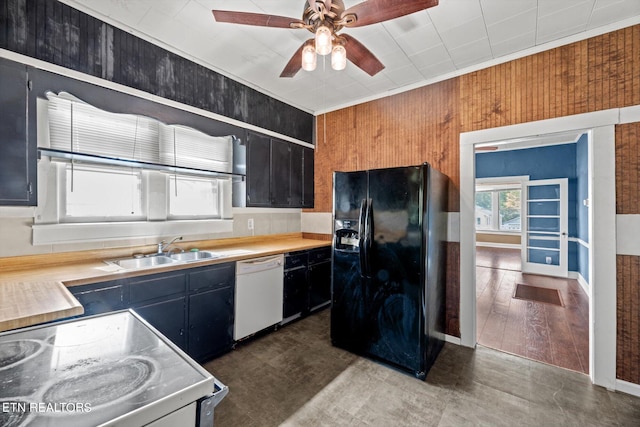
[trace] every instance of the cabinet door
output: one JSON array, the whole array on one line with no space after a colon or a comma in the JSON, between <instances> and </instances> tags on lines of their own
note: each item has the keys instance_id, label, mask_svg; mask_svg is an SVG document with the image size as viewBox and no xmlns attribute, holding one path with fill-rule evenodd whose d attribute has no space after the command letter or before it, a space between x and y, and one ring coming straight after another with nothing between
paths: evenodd
<instances>
[{"instance_id":1,"label":"cabinet door","mask_svg":"<svg viewBox=\"0 0 640 427\"><path fill-rule=\"evenodd\" d=\"M186 297L182 296L174 299L157 302L156 303L134 308L134 311L138 314L161 333L180 348L186 350L185 328L186 302Z\"/></svg>"},{"instance_id":2,"label":"cabinet door","mask_svg":"<svg viewBox=\"0 0 640 427\"><path fill-rule=\"evenodd\" d=\"M189 319L188 354L196 360L200 362L232 349L233 341L233 330L234 318L233 314L234 300L233 287L226 287L189 295Z\"/></svg>"},{"instance_id":3,"label":"cabinet door","mask_svg":"<svg viewBox=\"0 0 640 427\"><path fill-rule=\"evenodd\" d=\"M8 60L0 59L0 153L0 184L0 205L36 205L35 191L36 177L36 158L35 135L29 135L27 70L26 66ZM30 113L35 115L35 102L33 102L34 110ZM28 141L33 138L33 142Z\"/></svg>"},{"instance_id":4,"label":"cabinet door","mask_svg":"<svg viewBox=\"0 0 640 427\"><path fill-rule=\"evenodd\" d=\"M291 190L291 155L290 144L286 142L272 139L271 144L271 205L274 207L288 207L290 204Z\"/></svg>"},{"instance_id":5,"label":"cabinet door","mask_svg":"<svg viewBox=\"0 0 640 427\"><path fill-rule=\"evenodd\" d=\"M290 196L290 207L303 207L303 159L304 161L303 155L305 148L297 144L290 144L291 154L291 160L290 177L291 181Z\"/></svg>"},{"instance_id":6,"label":"cabinet door","mask_svg":"<svg viewBox=\"0 0 640 427\"><path fill-rule=\"evenodd\" d=\"M286 319L292 316L305 313L307 311L308 301L307 268L302 267L293 270L285 271L284 276L283 313L283 318Z\"/></svg>"},{"instance_id":7,"label":"cabinet door","mask_svg":"<svg viewBox=\"0 0 640 427\"><path fill-rule=\"evenodd\" d=\"M247 173L246 177L247 183L247 206L254 207L261 207L270 206L270 138L265 136L253 133L248 133L247 142Z\"/></svg>"},{"instance_id":8,"label":"cabinet door","mask_svg":"<svg viewBox=\"0 0 640 427\"><path fill-rule=\"evenodd\" d=\"M303 174L302 203L302 207L307 208L314 208L314 150L312 149L303 147Z\"/></svg>"},{"instance_id":9,"label":"cabinet door","mask_svg":"<svg viewBox=\"0 0 640 427\"><path fill-rule=\"evenodd\" d=\"M102 283L72 287L68 288L72 294L81 304L84 308L84 316L99 314L123 309L127 308L128 303L125 283L121 281L103 282Z\"/></svg>"},{"instance_id":10,"label":"cabinet door","mask_svg":"<svg viewBox=\"0 0 640 427\"><path fill-rule=\"evenodd\" d=\"M322 307L331 301L331 262L326 261L314 265L310 265L308 270L309 290L309 307L311 311Z\"/></svg>"}]
</instances>

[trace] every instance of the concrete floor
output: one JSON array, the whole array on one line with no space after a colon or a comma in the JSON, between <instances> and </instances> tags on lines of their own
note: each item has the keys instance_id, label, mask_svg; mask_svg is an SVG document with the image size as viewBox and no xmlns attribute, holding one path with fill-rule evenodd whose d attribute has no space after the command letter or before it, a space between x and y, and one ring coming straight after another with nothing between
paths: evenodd
<instances>
[{"instance_id":1,"label":"concrete floor","mask_svg":"<svg viewBox=\"0 0 640 427\"><path fill-rule=\"evenodd\" d=\"M424 382L413 377L331 346L329 334L329 311L325 310L240 346L235 350L206 364L206 368L230 388L229 394L215 409L215 427L272 426L452 426L473 425L496 426L640 426L640 398L591 385L589 378L582 374L514 356L480 346L475 350L447 343Z\"/></svg>"}]
</instances>

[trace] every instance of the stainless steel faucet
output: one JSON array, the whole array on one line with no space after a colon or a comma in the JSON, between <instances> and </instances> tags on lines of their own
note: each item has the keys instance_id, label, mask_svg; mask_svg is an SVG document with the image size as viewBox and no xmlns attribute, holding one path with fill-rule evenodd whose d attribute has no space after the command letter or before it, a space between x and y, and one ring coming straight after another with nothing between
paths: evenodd
<instances>
[{"instance_id":1,"label":"stainless steel faucet","mask_svg":"<svg viewBox=\"0 0 640 427\"><path fill-rule=\"evenodd\" d=\"M182 240L183 239L182 235L174 238L168 243L164 240L158 243L158 247L157 254L163 254L169 246L173 244L174 242L178 240Z\"/></svg>"}]
</instances>

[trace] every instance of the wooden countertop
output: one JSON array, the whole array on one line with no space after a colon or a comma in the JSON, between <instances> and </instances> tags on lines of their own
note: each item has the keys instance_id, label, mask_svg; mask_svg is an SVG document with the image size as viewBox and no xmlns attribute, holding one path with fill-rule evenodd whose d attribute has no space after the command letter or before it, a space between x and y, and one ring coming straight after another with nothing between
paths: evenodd
<instances>
[{"instance_id":1,"label":"wooden countertop","mask_svg":"<svg viewBox=\"0 0 640 427\"><path fill-rule=\"evenodd\" d=\"M83 313L83 308L65 287L69 287L105 281L216 264L330 246L331 241L302 238L300 232L291 234L193 242L187 242L176 246L185 250L195 247L201 250L209 250L220 252L242 250L247 252L241 254L235 253L225 257L191 263L182 263L144 269L126 270L105 262L119 258L126 258L137 252L148 253L153 252L153 246L132 249L79 252L64 254L41 255L0 259L0 331L27 326Z\"/></svg>"},{"instance_id":2,"label":"wooden countertop","mask_svg":"<svg viewBox=\"0 0 640 427\"><path fill-rule=\"evenodd\" d=\"M83 314L84 310L82 306L71 294L63 283L54 281L37 281L35 282L0 282L0 332L33 325L67 317Z\"/></svg>"}]
</instances>

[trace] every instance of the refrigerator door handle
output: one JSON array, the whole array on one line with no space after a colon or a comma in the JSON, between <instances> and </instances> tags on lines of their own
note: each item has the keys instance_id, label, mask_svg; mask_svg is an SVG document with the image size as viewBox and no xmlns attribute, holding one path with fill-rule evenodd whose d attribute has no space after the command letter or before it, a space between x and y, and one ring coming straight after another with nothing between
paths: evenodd
<instances>
[{"instance_id":1,"label":"refrigerator door handle","mask_svg":"<svg viewBox=\"0 0 640 427\"><path fill-rule=\"evenodd\" d=\"M365 257L366 277L371 277L371 267L370 250L372 245L373 229L373 203L372 199L367 199L366 213L365 218Z\"/></svg>"},{"instance_id":2,"label":"refrigerator door handle","mask_svg":"<svg viewBox=\"0 0 640 427\"><path fill-rule=\"evenodd\" d=\"M366 216L368 208L367 207L367 199L363 199L361 203L359 219L359 257L360 275L365 277L367 272L366 259Z\"/></svg>"}]
</instances>

